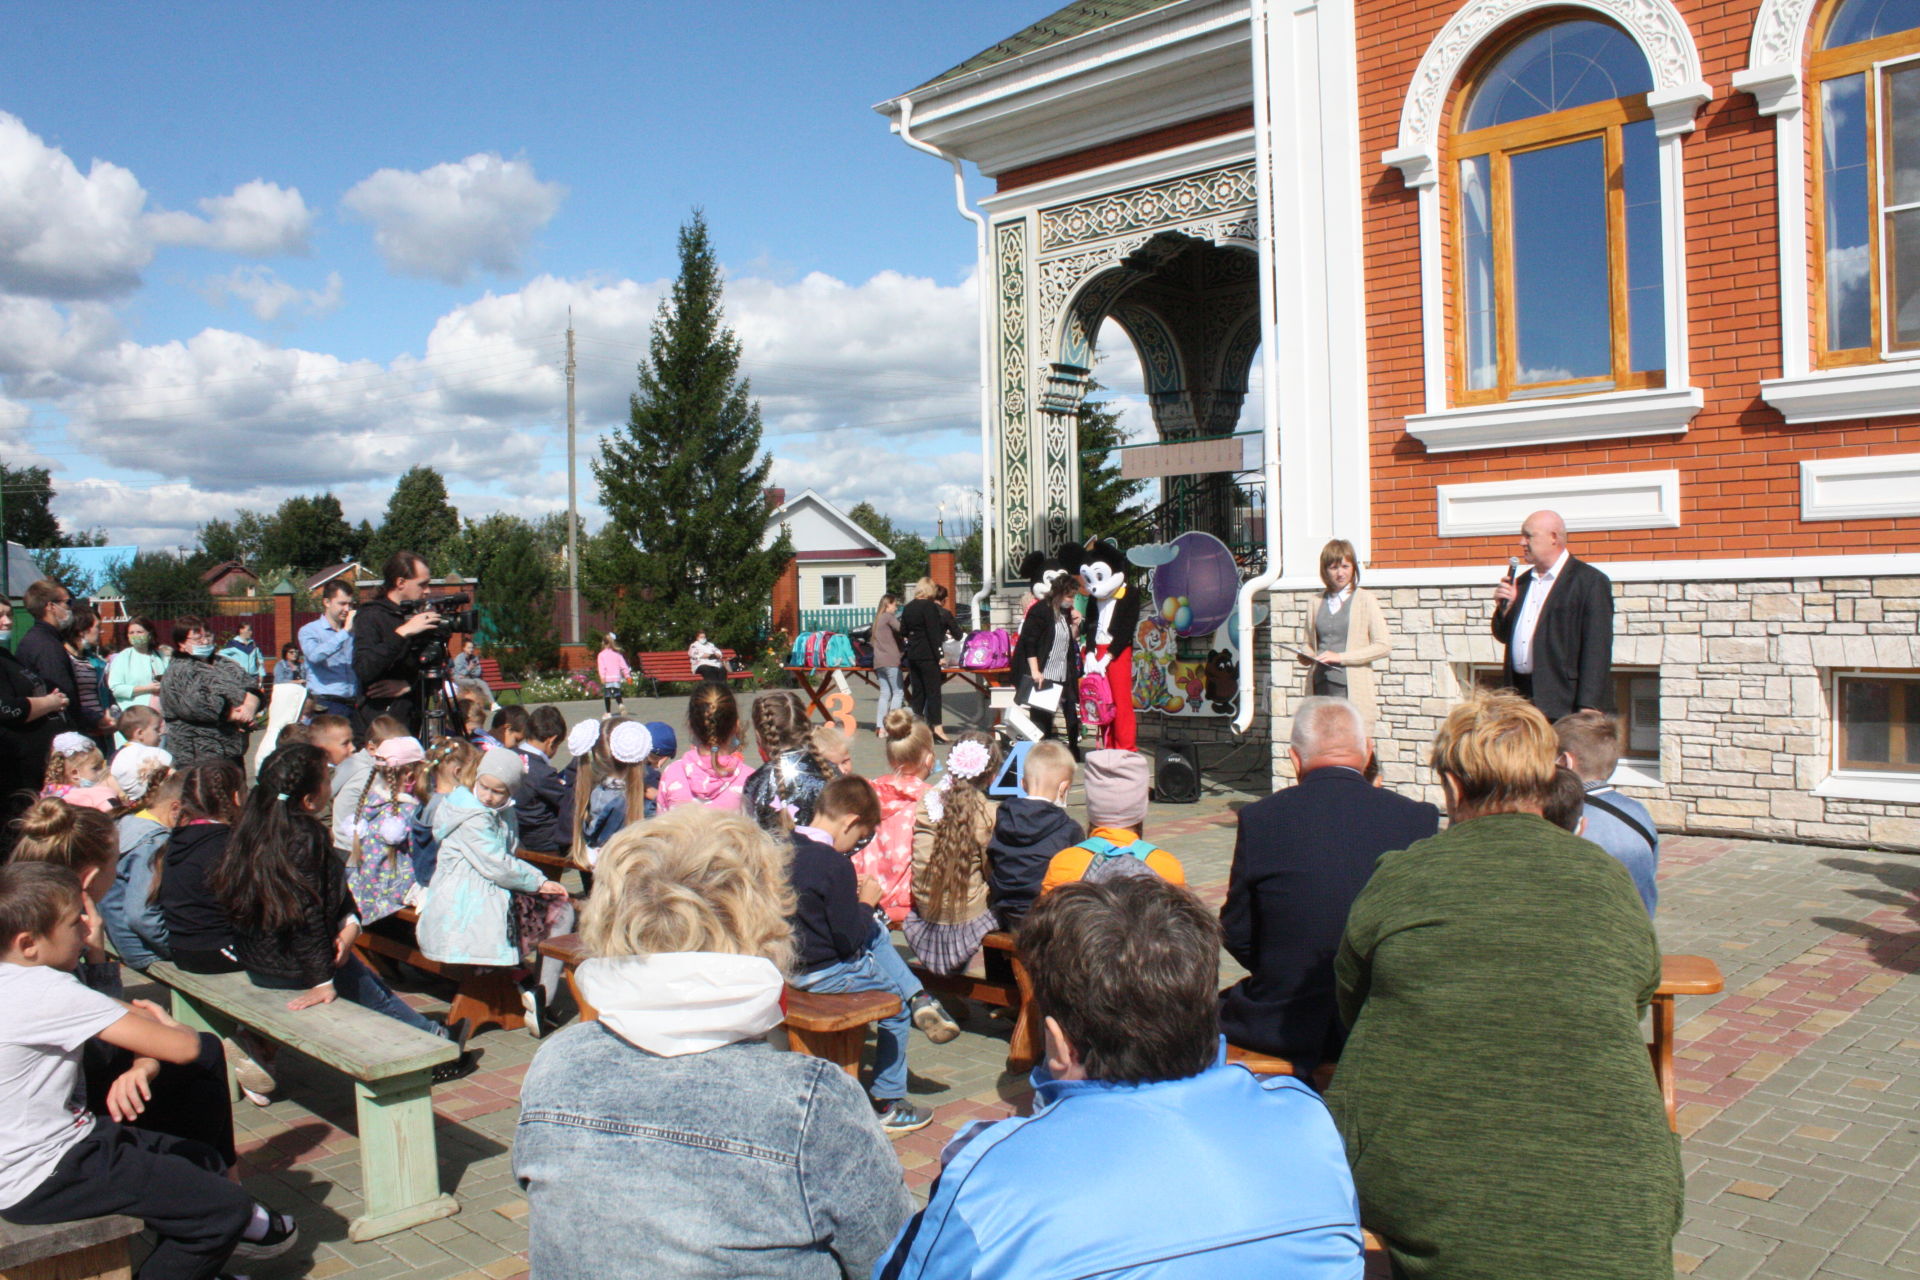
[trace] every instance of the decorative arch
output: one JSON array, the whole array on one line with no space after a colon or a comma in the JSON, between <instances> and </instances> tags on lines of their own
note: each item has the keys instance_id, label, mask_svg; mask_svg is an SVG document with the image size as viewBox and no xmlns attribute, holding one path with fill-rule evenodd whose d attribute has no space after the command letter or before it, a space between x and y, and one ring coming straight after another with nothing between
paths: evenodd
<instances>
[{"instance_id":1,"label":"decorative arch","mask_svg":"<svg viewBox=\"0 0 1920 1280\"><path fill-rule=\"evenodd\" d=\"M1680 143L1713 93L1702 77L1698 52L1687 24L1671 0L1467 0L1429 45L1411 82L1401 116L1397 147L1381 156L1418 194L1425 412L1407 418L1407 431L1433 451L1537 445L1551 441L1684 432L1705 398L1689 386L1686 314L1684 184ZM1667 350L1665 388L1452 408L1449 401L1446 274L1444 270L1440 163L1444 106L1476 53L1520 17L1555 11L1593 13L1612 21L1632 37L1648 61L1655 84L1647 99L1659 141Z\"/></svg>"}]
</instances>

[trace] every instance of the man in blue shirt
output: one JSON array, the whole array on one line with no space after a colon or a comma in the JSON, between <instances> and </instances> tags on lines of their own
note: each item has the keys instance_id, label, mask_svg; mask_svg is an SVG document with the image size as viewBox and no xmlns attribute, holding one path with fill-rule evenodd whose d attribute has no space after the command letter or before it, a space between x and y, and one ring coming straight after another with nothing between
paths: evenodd
<instances>
[{"instance_id":1,"label":"man in blue shirt","mask_svg":"<svg viewBox=\"0 0 1920 1280\"><path fill-rule=\"evenodd\" d=\"M351 585L337 578L325 584L322 594L323 616L301 627L297 635L306 664L308 696L325 712L346 717L354 726L354 739L359 742L364 732L357 705L360 690L353 663L354 649L352 626L354 595Z\"/></svg>"},{"instance_id":2,"label":"man in blue shirt","mask_svg":"<svg viewBox=\"0 0 1920 1280\"><path fill-rule=\"evenodd\" d=\"M1044 894L1023 921L1018 941L1045 1033L1045 1063L1036 1069L1034 1115L973 1127L950 1141L927 1207L910 1220L874 1272L876 1279L956 1277L1038 1280L1095 1275L1173 1280L1360 1280L1364 1267L1357 1200L1342 1141L1320 1096L1293 1077L1260 1078L1224 1062L1216 1018L1220 933L1212 914L1188 891L1151 875L1069 883Z\"/></svg>"},{"instance_id":3,"label":"man in blue shirt","mask_svg":"<svg viewBox=\"0 0 1920 1280\"><path fill-rule=\"evenodd\" d=\"M1614 716L1589 708L1559 719L1554 726L1561 750L1559 763L1579 774L1586 791L1581 834L1625 865L1650 916L1654 914L1657 903L1658 831L1648 810L1638 801L1613 789L1609 782L1620 755L1619 725Z\"/></svg>"}]
</instances>

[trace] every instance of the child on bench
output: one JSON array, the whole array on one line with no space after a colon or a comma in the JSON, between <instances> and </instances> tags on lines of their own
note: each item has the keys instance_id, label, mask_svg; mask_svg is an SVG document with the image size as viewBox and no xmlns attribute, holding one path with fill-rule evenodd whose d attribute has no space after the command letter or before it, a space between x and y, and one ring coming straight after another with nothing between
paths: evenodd
<instances>
[{"instance_id":1,"label":"child on bench","mask_svg":"<svg viewBox=\"0 0 1920 1280\"><path fill-rule=\"evenodd\" d=\"M156 1005L143 1001L131 1006L82 986L71 974L86 949L92 913L75 872L50 862L15 862L0 867L0 1008L0 1078L13 1082L0 1124L0 1217L19 1225L56 1224L118 1213L141 1218L158 1239L139 1274L142 1280L211 1280L234 1255L265 1259L285 1253L297 1240L297 1226L289 1216L271 1213L226 1176L229 1164L210 1147L112 1120L98 1120L78 1104L81 1048L92 1037L144 1059L223 1071L218 1040L182 1027Z\"/></svg>"},{"instance_id":2,"label":"child on bench","mask_svg":"<svg viewBox=\"0 0 1920 1280\"><path fill-rule=\"evenodd\" d=\"M986 849L989 868L988 898L1001 930L1015 931L1038 898L1053 856L1083 841L1084 832L1064 808L1065 797L1074 782L1075 764L1070 749L1051 738L1034 744L1028 751L1021 783L1023 794L1000 803L993 836Z\"/></svg>"},{"instance_id":3,"label":"child on bench","mask_svg":"<svg viewBox=\"0 0 1920 1280\"><path fill-rule=\"evenodd\" d=\"M921 1029L936 1044L955 1039L960 1029L910 971L873 913L882 895L878 880L858 877L848 855L870 838L880 824L879 800L870 782L854 774L833 778L819 794L809 823L796 826L791 837L794 852L790 872L796 896L793 924L796 953L791 983L800 989L825 993L889 990L901 997L902 1011L878 1023L872 1098L882 1129L891 1134L909 1133L931 1123L932 1114L906 1100L908 1026Z\"/></svg>"},{"instance_id":4,"label":"child on bench","mask_svg":"<svg viewBox=\"0 0 1920 1280\"><path fill-rule=\"evenodd\" d=\"M425 753L418 739L404 735L383 741L373 750L374 768L354 814L351 848L347 861L347 882L363 925L369 925L393 915L407 905L409 894L417 885L411 852L414 811L419 807Z\"/></svg>"},{"instance_id":5,"label":"child on bench","mask_svg":"<svg viewBox=\"0 0 1920 1280\"><path fill-rule=\"evenodd\" d=\"M1149 759L1134 751L1103 749L1087 753L1085 760L1085 790L1089 824L1092 829L1087 839L1058 853L1048 865L1041 892L1048 892L1060 885L1083 879L1098 882L1118 876L1155 874L1170 883L1185 886L1184 867L1173 854L1142 839L1151 783Z\"/></svg>"},{"instance_id":6,"label":"child on bench","mask_svg":"<svg viewBox=\"0 0 1920 1280\"><path fill-rule=\"evenodd\" d=\"M331 801L325 754L309 744L277 749L264 763L209 884L226 909L233 928L235 951L254 986L300 993L286 1003L289 1011L303 1010L341 998L385 1014L416 1029L464 1043L468 1029L464 1021L449 1027L431 1021L400 1000L353 951L360 928L343 866L330 853L326 830L319 818ZM435 1082L460 1078L476 1068L475 1056L464 1052L458 1060L434 1068Z\"/></svg>"}]
</instances>

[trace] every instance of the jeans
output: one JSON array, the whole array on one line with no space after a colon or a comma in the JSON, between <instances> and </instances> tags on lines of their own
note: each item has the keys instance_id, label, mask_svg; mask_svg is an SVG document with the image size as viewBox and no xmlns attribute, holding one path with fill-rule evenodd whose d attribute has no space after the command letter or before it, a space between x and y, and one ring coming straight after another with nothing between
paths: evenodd
<instances>
[{"instance_id":1,"label":"jeans","mask_svg":"<svg viewBox=\"0 0 1920 1280\"><path fill-rule=\"evenodd\" d=\"M896 666L891 668L879 667L874 668L878 683L879 694L875 715L876 728L880 727L891 710L905 705L902 683L902 670Z\"/></svg>"},{"instance_id":2,"label":"jeans","mask_svg":"<svg viewBox=\"0 0 1920 1280\"><path fill-rule=\"evenodd\" d=\"M333 972L332 979L336 994L340 998L391 1017L417 1029L445 1037L445 1028L431 1021L413 1009L402 1000L357 956L350 957ZM254 985L269 989L304 990L308 988L249 974Z\"/></svg>"},{"instance_id":3,"label":"jeans","mask_svg":"<svg viewBox=\"0 0 1920 1280\"><path fill-rule=\"evenodd\" d=\"M833 963L792 977L792 984L804 990L832 993L878 990L892 991L902 999L902 1011L877 1023L872 1097L879 1103L905 1098L907 1081L907 1038L912 1026L907 1005L923 988L892 944L890 932L877 926L865 950L851 959Z\"/></svg>"}]
</instances>

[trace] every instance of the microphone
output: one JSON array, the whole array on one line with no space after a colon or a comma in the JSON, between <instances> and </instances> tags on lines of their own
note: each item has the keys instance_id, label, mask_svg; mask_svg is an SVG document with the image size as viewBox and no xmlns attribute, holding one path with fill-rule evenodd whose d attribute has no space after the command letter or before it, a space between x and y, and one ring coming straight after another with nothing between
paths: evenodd
<instances>
[{"instance_id":1,"label":"microphone","mask_svg":"<svg viewBox=\"0 0 1920 1280\"><path fill-rule=\"evenodd\" d=\"M1522 562L1518 556L1509 556L1507 580L1512 581L1516 579ZM1511 605L1512 601L1502 601L1497 612L1504 613Z\"/></svg>"}]
</instances>

